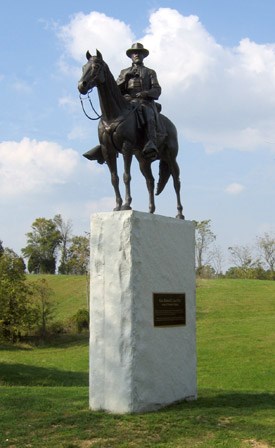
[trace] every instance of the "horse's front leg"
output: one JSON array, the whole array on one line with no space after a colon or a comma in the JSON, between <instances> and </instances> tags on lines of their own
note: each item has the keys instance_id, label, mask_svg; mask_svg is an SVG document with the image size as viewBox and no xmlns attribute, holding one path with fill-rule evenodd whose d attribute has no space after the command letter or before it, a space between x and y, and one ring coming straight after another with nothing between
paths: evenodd
<instances>
[{"instance_id":1,"label":"horse's front leg","mask_svg":"<svg viewBox=\"0 0 275 448\"><path fill-rule=\"evenodd\" d=\"M130 185L131 181L131 166L133 154L132 152L132 148L130 148L126 142L123 146L124 169L124 173L123 178L125 186L125 201L122 207L122 210L130 210L132 209L130 205L132 201L131 193L131 189Z\"/></svg>"},{"instance_id":2,"label":"horse's front leg","mask_svg":"<svg viewBox=\"0 0 275 448\"><path fill-rule=\"evenodd\" d=\"M119 178L117 172L117 166L116 155L115 153L111 155L110 155L105 159L107 163L111 176L111 182L115 192L116 202L116 207L112 210L117 211L121 210L122 203L122 199L119 188Z\"/></svg>"},{"instance_id":3,"label":"horse's front leg","mask_svg":"<svg viewBox=\"0 0 275 448\"><path fill-rule=\"evenodd\" d=\"M155 203L154 188L155 184L153 176L149 177L146 177L146 182L149 195L149 211L150 213L154 213L155 211Z\"/></svg>"}]
</instances>

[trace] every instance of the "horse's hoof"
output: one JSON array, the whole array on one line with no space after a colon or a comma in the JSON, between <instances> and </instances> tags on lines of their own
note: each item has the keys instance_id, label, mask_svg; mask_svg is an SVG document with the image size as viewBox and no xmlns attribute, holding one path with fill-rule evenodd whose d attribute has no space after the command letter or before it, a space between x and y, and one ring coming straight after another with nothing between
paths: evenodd
<instances>
[{"instance_id":1,"label":"horse's hoof","mask_svg":"<svg viewBox=\"0 0 275 448\"><path fill-rule=\"evenodd\" d=\"M112 210L115 211L120 211L121 210L121 206L117 206L119 207L116 207Z\"/></svg>"},{"instance_id":2,"label":"horse's hoof","mask_svg":"<svg viewBox=\"0 0 275 448\"><path fill-rule=\"evenodd\" d=\"M121 210L125 210L123 211L129 210L133 210L131 209L133 208L128 205L123 205L121 208Z\"/></svg>"},{"instance_id":3,"label":"horse's hoof","mask_svg":"<svg viewBox=\"0 0 275 448\"><path fill-rule=\"evenodd\" d=\"M185 220L185 219L184 215L180 214L179 214L175 217L178 219L180 219Z\"/></svg>"}]
</instances>

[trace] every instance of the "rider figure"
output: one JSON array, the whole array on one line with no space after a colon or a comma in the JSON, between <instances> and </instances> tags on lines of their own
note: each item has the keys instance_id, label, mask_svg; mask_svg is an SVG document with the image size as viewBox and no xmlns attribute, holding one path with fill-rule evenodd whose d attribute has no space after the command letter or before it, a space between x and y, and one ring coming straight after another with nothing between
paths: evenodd
<instances>
[{"instance_id":1,"label":"rider figure","mask_svg":"<svg viewBox=\"0 0 275 448\"><path fill-rule=\"evenodd\" d=\"M126 51L127 56L132 59L132 66L122 70L117 80L117 84L127 100L134 102L138 101L141 106L142 113L145 123L148 140L142 151L143 155L147 158L156 158L158 155L157 144L156 117L158 112L154 100L158 99L161 93L161 88L158 82L156 72L153 70L144 66L143 59L149 55L149 51L143 47L142 43L134 43L131 48Z\"/></svg>"}]
</instances>

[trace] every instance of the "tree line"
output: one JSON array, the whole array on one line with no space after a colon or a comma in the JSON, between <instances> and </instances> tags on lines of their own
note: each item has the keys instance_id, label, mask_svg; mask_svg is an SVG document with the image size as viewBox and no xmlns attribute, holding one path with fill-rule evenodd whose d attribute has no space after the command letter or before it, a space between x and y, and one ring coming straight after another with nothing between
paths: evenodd
<instances>
[{"instance_id":1,"label":"tree line","mask_svg":"<svg viewBox=\"0 0 275 448\"><path fill-rule=\"evenodd\" d=\"M31 231L26 234L27 240L27 244L22 250L23 257L28 260L27 265L29 273L39 274L69 274L82 275L88 273L89 263L89 237L87 234L83 236L78 236L72 235L72 224L70 220L65 221L59 213L53 219L37 218L33 223L31 227ZM59 264L57 265L59 259Z\"/></svg>"},{"instance_id":2,"label":"tree line","mask_svg":"<svg viewBox=\"0 0 275 448\"><path fill-rule=\"evenodd\" d=\"M53 321L55 308L54 291L50 288L46 279L40 277L36 280L31 282L27 280L25 265L23 258L18 255L12 250L8 248L4 248L0 240L0 341L8 341L13 343L33 337L41 339L45 339L48 335L72 331L80 332L84 329L88 329L89 317L87 309L80 309L71 319L68 323Z\"/></svg>"},{"instance_id":3,"label":"tree line","mask_svg":"<svg viewBox=\"0 0 275 448\"><path fill-rule=\"evenodd\" d=\"M12 249L2 246L4 242L0 241L0 340L15 342L31 336L37 336L44 339L50 332L59 333L64 331L64 323L58 322L53 322L54 312L54 294L44 277L31 282L27 282L26 267L31 274L68 274L81 275L86 274L86 282L88 286L89 252L89 238L87 234L83 236L72 235L72 226L71 221L64 221L61 215L55 215L53 219L37 218L31 226L31 231L26 234L27 244L22 250L22 256L18 255ZM81 309L72 318L72 322L66 327L76 327L77 331L88 328L88 309ZM27 261L27 267L24 260L24 257Z\"/></svg>"},{"instance_id":4,"label":"tree line","mask_svg":"<svg viewBox=\"0 0 275 448\"><path fill-rule=\"evenodd\" d=\"M221 250L216 244L216 236L211 228L211 220L204 220L199 222L195 220L195 235L196 272L199 277L205 278L218 277L252 279L258 279L275 280L275 236L270 233L266 232L262 235L257 237L254 245L236 245L228 247L229 258L232 265L223 273L224 255Z\"/></svg>"},{"instance_id":5,"label":"tree line","mask_svg":"<svg viewBox=\"0 0 275 448\"><path fill-rule=\"evenodd\" d=\"M89 236L86 232L84 236L73 235L71 220L65 221L61 215L57 214L51 220L40 216L32 223L30 232L26 233L27 243L22 250L22 255L27 261L28 272L34 274L67 274L82 275L88 273L90 256L89 243ZM195 244L196 274L201 277L218 277L225 276L231 278L244 278L275 279L275 236L266 232L261 236L257 236L255 246L241 245L235 245L227 248L232 265L223 273L224 255L221 249L216 243L216 236L211 227L211 220L203 220L195 222Z\"/></svg>"},{"instance_id":6,"label":"tree line","mask_svg":"<svg viewBox=\"0 0 275 448\"><path fill-rule=\"evenodd\" d=\"M50 318L52 312L51 291L46 281L41 279L30 284L26 282L25 264L22 258L16 254L13 250L4 247L0 241L0 338L8 341L15 342L30 333L36 330L43 336L46 331L46 325Z\"/></svg>"},{"instance_id":7,"label":"tree line","mask_svg":"<svg viewBox=\"0 0 275 448\"><path fill-rule=\"evenodd\" d=\"M26 234L27 244L22 250L23 257L15 253L12 249L4 247L0 240L0 338L13 342L30 335L38 335L44 338L49 331L53 317L54 305L53 294L46 280L40 277L35 281L27 282L25 258L27 262L28 272L34 274L72 274L81 275L86 274L86 285L88 285L89 254L89 235L77 236L72 234L72 221L64 221L61 215L55 215L52 219L38 218L32 224L31 231ZM206 278L217 277L240 278L251 278L275 280L275 237L267 233L261 236L257 237L255 247L236 245L228 248L232 265L224 274L223 269L223 254L221 250L216 244L216 236L211 228L211 219L198 222L195 221L195 240L196 272L199 277ZM78 330L88 327L89 314L87 309L81 309L73 318ZM52 329L54 333L62 332L64 328L63 323L52 322Z\"/></svg>"}]
</instances>

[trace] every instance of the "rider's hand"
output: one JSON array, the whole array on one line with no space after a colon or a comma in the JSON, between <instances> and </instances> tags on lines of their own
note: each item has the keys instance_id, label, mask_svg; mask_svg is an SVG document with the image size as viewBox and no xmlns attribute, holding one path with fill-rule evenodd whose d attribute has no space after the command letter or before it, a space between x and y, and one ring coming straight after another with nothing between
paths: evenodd
<instances>
[{"instance_id":1,"label":"rider's hand","mask_svg":"<svg viewBox=\"0 0 275 448\"><path fill-rule=\"evenodd\" d=\"M136 98L146 99L148 97L148 93L145 91L141 92L140 92L136 94Z\"/></svg>"},{"instance_id":2,"label":"rider's hand","mask_svg":"<svg viewBox=\"0 0 275 448\"><path fill-rule=\"evenodd\" d=\"M129 94L125 94L124 97L127 101L131 101L132 99L132 98Z\"/></svg>"}]
</instances>

